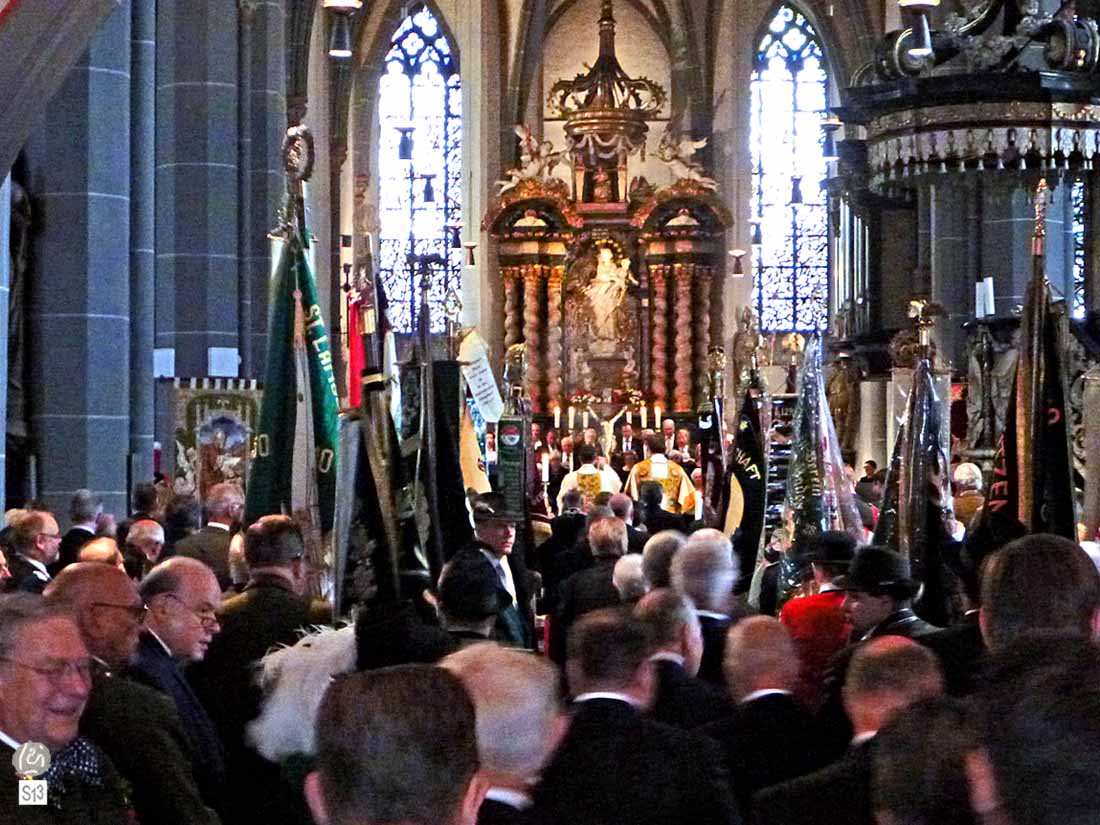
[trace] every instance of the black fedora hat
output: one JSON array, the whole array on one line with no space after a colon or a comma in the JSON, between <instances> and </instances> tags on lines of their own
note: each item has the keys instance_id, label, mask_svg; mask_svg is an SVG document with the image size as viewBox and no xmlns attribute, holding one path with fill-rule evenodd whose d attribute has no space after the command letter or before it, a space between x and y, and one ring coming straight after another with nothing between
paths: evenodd
<instances>
[{"instance_id":1,"label":"black fedora hat","mask_svg":"<svg viewBox=\"0 0 1100 825\"><path fill-rule=\"evenodd\" d=\"M501 523L515 523L517 519L506 513L505 501L501 494L493 492L474 494L471 498L471 508L475 524L496 522Z\"/></svg>"},{"instance_id":2,"label":"black fedora hat","mask_svg":"<svg viewBox=\"0 0 1100 825\"><path fill-rule=\"evenodd\" d=\"M911 598L919 590L919 585L912 579L910 565L908 559L884 547L872 545L860 548L854 555L848 572L846 589L862 591L875 595L887 594L902 598Z\"/></svg>"},{"instance_id":3,"label":"black fedora hat","mask_svg":"<svg viewBox=\"0 0 1100 825\"><path fill-rule=\"evenodd\" d=\"M849 565L852 561L857 545L856 540L847 533L840 531L826 531L808 542L805 552L801 554L801 559L808 562L838 566Z\"/></svg>"}]
</instances>

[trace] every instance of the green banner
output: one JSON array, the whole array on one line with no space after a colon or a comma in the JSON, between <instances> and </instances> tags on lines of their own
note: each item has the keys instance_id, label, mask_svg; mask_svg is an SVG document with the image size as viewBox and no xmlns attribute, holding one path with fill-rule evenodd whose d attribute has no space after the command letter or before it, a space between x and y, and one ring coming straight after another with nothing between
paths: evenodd
<instances>
[{"instance_id":1,"label":"green banner","mask_svg":"<svg viewBox=\"0 0 1100 825\"><path fill-rule=\"evenodd\" d=\"M251 471L247 490L246 519L249 523L267 514L290 513L301 505L293 500L294 444L300 390L308 392L314 436L312 470L316 475L320 530L327 532L333 523L336 483L336 445L338 433L338 399L330 344L317 296L316 286L299 238L293 233L284 246L272 287L267 360L264 389L258 428L253 439ZM295 350L296 295L300 297L305 357L308 365L309 388L296 387L296 358L303 354Z\"/></svg>"}]
</instances>

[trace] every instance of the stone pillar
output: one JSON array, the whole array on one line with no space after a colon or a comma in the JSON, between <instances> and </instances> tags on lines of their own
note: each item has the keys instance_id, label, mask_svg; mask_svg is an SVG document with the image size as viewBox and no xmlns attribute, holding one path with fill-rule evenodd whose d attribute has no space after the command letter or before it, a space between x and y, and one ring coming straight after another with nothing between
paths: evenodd
<instances>
[{"instance_id":1,"label":"stone pillar","mask_svg":"<svg viewBox=\"0 0 1100 825\"><path fill-rule=\"evenodd\" d=\"M527 383L533 412L543 412L542 395L543 363L541 323L546 311L541 300L541 266L537 264L530 264L523 267L524 281L523 338L527 348Z\"/></svg>"},{"instance_id":2,"label":"stone pillar","mask_svg":"<svg viewBox=\"0 0 1100 825\"><path fill-rule=\"evenodd\" d=\"M44 124L28 141L29 189L36 207L35 278L29 285L31 423L39 471L38 495L56 512L64 513L74 490L85 486L102 495L107 511L125 513L127 504L127 458L130 448L129 359L130 315L130 138L131 6L127 0L108 18L47 109Z\"/></svg>"},{"instance_id":3,"label":"stone pillar","mask_svg":"<svg viewBox=\"0 0 1100 825\"><path fill-rule=\"evenodd\" d=\"M892 447L887 441L887 417L886 404L889 382L883 379L861 381L859 385L860 401L860 430L856 448L857 452L857 466L868 459L876 461L879 467L885 467L890 459Z\"/></svg>"},{"instance_id":4,"label":"stone pillar","mask_svg":"<svg viewBox=\"0 0 1100 825\"><path fill-rule=\"evenodd\" d=\"M945 315L934 328L933 335L941 361L949 361L955 365L964 364L965 334L960 325L969 319L973 298L975 276L970 267L968 242L965 226L967 214L966 182L960 176L929 187L928 194L931 200L929 229L930 297L943 307Z\"/></svg>"},{"instance_id":5,"label":"stone pillar","mask_svg":"<svg viewBox=\"0 0 1100 825\"><path fill-rule=\"evenodd\" d=\"M7 253L10 247L11 201L11 179L9 175L0 184L0 364L4 368L0 375L0 421L5 421L7 413L7 399L8 321L11 256ZM0 445L0 502L6 502L6 438Z\"/></svg>"},{"instance_id":6,"label":"stone pillar","mask_svg":"<svg viewBox=\"0 0 1100 825\"><path fill-rule=\"evenodd\" d=\"M1032 196L1018 179L984 181L982 185L982 276L993 276L996 316L1010 316L1016 306L1022 304L1031 272L1031 241L1034 225L1034 212Z\"/></svg>"},{"instance_id":7,"label":"stone pillar","mask_svg":"<svg viewBox=\"0 0 1100 825\"><path fill-rule=\"evenodd\" d=\"M238 20L236 0L196 3L192 0L159 0L157 7L157 147L156 198L157 273L156 352L158 374L186 377L238 375L238 264Z\"/></svg>"},{"instance_id":8,"label":"stone pillar","mask_svg":"<svg viewBox=\"0 0 1100 825\"><path fill-rule=\"evenodd\" d=\"M248 227L248 244L240 248L241 262L251 286L249 301L252 336L250 348L251 372L242 369L242 377L262 378L266 362L270 257L270 244L266 235L277 223L278 212L285 204L286 181L281 158L281 151L287 123L286 83L285 0L239 0L254 7L250 46L251 66L248 76L250 102L249 107L250 121L241 123L241 137L249 140L250 223Z\"/></svg>"},{"instance_id":9,"label":"stone pillar","mask_svg":"<svg viewBox=\"0 0 1100 825\"><path fill-rule=\"evenodd\" d=\"M155 140L156 0L132 0L131 58L130 205L130 374L129 423L130 489L137 482L152 479L153 468L154 414L154 373L153 368L155 293Z\"/></svg>"}]
</instances>

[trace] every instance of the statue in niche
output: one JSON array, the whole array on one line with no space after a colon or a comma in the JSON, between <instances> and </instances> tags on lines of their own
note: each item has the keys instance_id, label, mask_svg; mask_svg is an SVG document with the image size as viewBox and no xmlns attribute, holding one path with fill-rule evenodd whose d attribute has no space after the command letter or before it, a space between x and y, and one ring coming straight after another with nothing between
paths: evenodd
<instances>
[{"instance_id":1,"label":"statue in niche","mask_svg":"<svg viewBox=\"0 0 1100 825\"><path fill-rule=\"evenodd\" d=\"M613 197L611 176L604 167L598 167L594 173L593 178L593 201L597 203L607 203L611 201Z\"/></svg>"},{"instance_id":2,"label":"statue in niche","mask_svg":"<svg viewBox=\"0 0 1100 825\"><path fill-rule=\"evenodd\" d=\"M683 138L676 130L670 129L665 132L658 147L657 154L659 159L667 165L675 181L689 180L697 183L704 188L713 191L718 188L717 182L705 174L704 166L691 158L695 153L707 145L707 139L695 140Z\"/></svg>"},{"instance_id":3,"label":"statue in niche","mask_svg":"<svg viewBox=\"0 0 1100 825\"><path fill-rule=\"evenodd\" d=\"M595 339L606 341L613 341L618 339L616 320L617 312L626 294L628 285L638 285L630 270L630 260L625 258L618 264L614 261L614 251L609 246L600 249L595 275L590 283L583 290L591 306L593 320L592 329Z\"/></svg>"}]
</instances>

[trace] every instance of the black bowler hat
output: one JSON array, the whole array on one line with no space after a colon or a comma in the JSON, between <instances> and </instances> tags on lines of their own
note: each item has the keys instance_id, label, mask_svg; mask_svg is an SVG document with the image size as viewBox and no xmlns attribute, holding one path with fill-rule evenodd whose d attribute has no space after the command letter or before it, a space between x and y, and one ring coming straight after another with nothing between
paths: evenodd
<instances>
[{"instance_id":1,"label":"black bowler hat","mask_svg":"<svg viewBox=\"0 0 1100 825\"><path fill-rule=\"evenodd\" d=\"M881 546L865 546L856 551L848 572L846 589L862 591L874 595L889 595L900 598L912 598L920 588L912 578L908 559Z\"/></svg>"},{"instance_id":2,"label":"black bowler hat","mask_svg":"<svg viewBox=\"0 0 1100 825\"><path fill-rule=\"evenodd\" d=\"M857 546L856 540L847 533L840 531L827 531L809 542L809 545L802 557L805 561L836 566L850 565Z\"/></svg>"}]
</instances>

